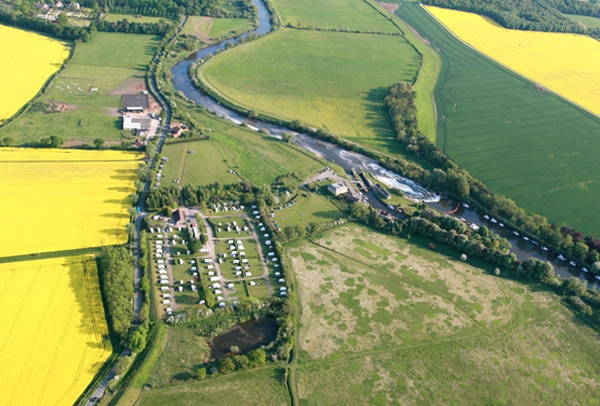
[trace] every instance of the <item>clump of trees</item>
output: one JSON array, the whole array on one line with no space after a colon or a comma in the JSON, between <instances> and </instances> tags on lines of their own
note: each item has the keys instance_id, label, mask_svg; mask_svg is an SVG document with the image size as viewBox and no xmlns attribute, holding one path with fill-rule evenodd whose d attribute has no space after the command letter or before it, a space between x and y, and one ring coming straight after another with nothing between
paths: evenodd
<instances>
[{"instance_id":1,"label":"clump of trees","mask_svg":"<svg viewBox=\"0 0 600 406\"><path fill-rule=\"evenodd\" d=\"M151 210L159 210L165 207L175 207L179 206L180 190L175 186L167 186L152 190L148 194L146 200L146 206Z\"/></svg>"},{"instance_id":2,"label":"clump of trees","mask_svg":"<svg viewBox=\"0 0 600 406\"><path fill-rule=\"evenodd\" d=\"M170 31L174 28L174 25L164 20L159 20L159 22L151 23L146 23L131 21L125 19L115 22L109 22L104 20L100 20L96 22L92 22L90 25L90 30L92 30L111 32L131 33L140 34L146 34L163 35Z\"/></svg>"},{"instance_id":3,"label":"clump of trees","mask_svg":"<svg viewBox=\"0 0 600 406\"><path fill-rule=\"evenodd\" d=\"M101 253L99 271L103 295L108 315L108 321L114 333L121 343L126 343L134 316L133 307L134 292L133 287L133 260L127 249L121 246L115 247L104 247Z\"/></svg>"},{"instance_id":4,"label":"clump of trees","mask_svg":"<svg viewBox=\"0 0 600 406\"><path fill-rule=\"evenodd\" d=\"M0 6L0 22L13 26L32 30L48 34L61 39L79 42L87 42L92 38L87 28L77 27L70 25L67 18L58 18L58 24L44 19L38 18L32 13L31 15L14 10L6 6Z\"/></svg>"}]
</instances>

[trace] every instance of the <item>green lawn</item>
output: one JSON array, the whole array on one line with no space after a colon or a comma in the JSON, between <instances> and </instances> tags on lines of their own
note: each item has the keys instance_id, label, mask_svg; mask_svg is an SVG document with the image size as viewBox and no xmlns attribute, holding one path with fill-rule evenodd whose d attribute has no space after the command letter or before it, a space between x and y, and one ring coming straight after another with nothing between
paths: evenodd
<instances>
[{"instance_id":1,"label":"green lawn","mask_svg":"<svg viewBox=\"0 0 600 406\"><path fill-rule=\"evenodd\" d=\"M46 102L55 102L66 106L65 110L56 113L28 112L1 130L0 137L11 136L18 145L53 135L57 135L65 139L86 140L90 141L99 138L107 140L121 140L121 120L116 110L121 107L121 95L113 94L120 85L144 81L145 71L159 41L158 36L110 33L97 33L91 42L78 45L74 56L67 69L55 78L47 91L39 100Z\"/></svg>"},{"instance_id":2,"label":"green lawn","mask_svg":"<svg viewBox=\"0 0 600 406\"><path fill-rule=\"evenodd\" d=\"M596 331L572 313L556 295L507 279L492 276L489 269L483 270L457 260L458 253L444 249L431 250L422 242L383 235L361 226L349 224L311 238L313 243L302 240L288 246L288 258L296 276L302 310L299 322L300 362L295 384L301 404L312 405L336 403L345 405L386 404L552 404L559 398L561 404L598 404L600 367L595 360L600 356L600 341Z\"/></svg>"},{"instance_id":3,"label":"green lawn","mask_svg":"<svg viewBox=\"0 0 600 406\"><path fill-rule=\"evenodd\" d=\"M566 17L572 20L577 21L583 24L589 29L596 28L600 28L600 18L592 17L588 16L578 15L565 14Z\"/></svg>"},{"instance_id":4,"label":"green lawn","mask_svg":"<svg viewBox=\"0 0 600 406\"><path fill-rule=\"evenodd\" d=\"M282 230L289 226L293 227L298 226L305 228L311 223L319 223L336 221L347 216L337 208L329 199L322 195L318 194L313 194L307 193L307 197L303 196L304 191L302 189L295 200L298 202L290 207L281 206L282 210L278 210L279 205L273 207L275 215L273 219L277 221Z\"/></svg>"},{"instance_id":5,"label":"green lawn","mask_svg":"<svg viewBox=\"0 0 600 406\"><path fill-rule=\"evenodd\" d=\"M254 23L253 20L236 18L218 18L198 16L189 16L188 19L181 32L182 34L195 35L202 39L208 39L223 38L241 34L248 31L253 27Z\"/></svg>"},{"instance_id":6,"label":"green lawn","mask_svg":"<svg viewBox=\"0 0 600 406\"><path fill-rule=\"evenodd\" d=\"M170 404L179 406L204 404L217 406L218 405L229 406L233 404L246 405L287 405L286 389L282 383L283 369L275 367L269 367L258 370L242 372L216 378L210 378L202 382L194 382L183 385L169 387L162 389L153 389L145 392L139 404L149 406ZM190 354L196 358L197 354Z\"/></svg>"},{"instance_id":7,"label":"green lawn","mask_svg":"<svg viewBox=\"0 0 600 406\"><path fill-rule=\"evenodd\" d=\"M600 210L595 199L600 193L600 173L596 170L597 156L600 151L600 120L584 112L550 93L536 90L532 83L509 72L462 44L428 15L417 3L402 3L396 13L418 30L421 35L430 40L434 48L440 49L443 66L436 92L438 115L438 145L452 158L493 191L514 199L519 206L529 211L547 216L550 222L565 223L587 234L596 234L600 224Z\"/></svg>"},{"instance_id":8,"label":"green lawn","mask_svg":"<svg viewBox=\"0 0 600 406\"><path fill-rule=\"evenodd\" d=\"M309 153L299 148L280 141L275 138L258 133L215 118L213 116L185 109L204 127L215 130L210 134L210 141L191 142L187 150L196 150L197 154L187 154L185 144L166 145L164 155L170 158L164 173L166 177L165 185L184 174L180 182L201 185L217 182L232 183L247 180L259 186L272 184L282 174L296 172L302 177L307 177L311 173L321 169L326 163ZM236 175L228 173L229 169L235 171Z\"/></svg>"},{"instance_id":9,"label":"green lawn","mask_svg":"<svg viewBox=\"0 0 600 406\"><path fill-rule=\"evenodd\" d=\"M273 0L274 5L277 11L281 16L284 24L290 23L295 26L326 28L336 29L337 28L353 30L384 32L397 32L397 28L386 18L379 13L365 1L361 0Z\"/></svg>"},{"instance_id":10,"label":"green lawn","mask_svg":"<svg viewBox=\"0 0 600 406\"><path fill-rule=\"evenodd\" d=\"M259 111L289 119L298 119L317 128L324 127L345 137L378 137L388 141L395 139L383 102L388 86L401 80L414 82L421 59L412 46L403 37L282 29L272 34L222 54L212 59L199 70L209 84L228 98Z\"/></svg>"},{"instance_id":11,"label":"green lawn","mask_svg":"<svg viewBox=\"0 0 600 406\"><path fill-rule=\"evenodd\" d=\"M155 23L161 20L166 21L170 20L164 17L141 16L126 14L122 14L110 13L106 14L104 20L108 22L117 22L126 19L130 22L145 23Z\"/></svg>"}]
</instances>

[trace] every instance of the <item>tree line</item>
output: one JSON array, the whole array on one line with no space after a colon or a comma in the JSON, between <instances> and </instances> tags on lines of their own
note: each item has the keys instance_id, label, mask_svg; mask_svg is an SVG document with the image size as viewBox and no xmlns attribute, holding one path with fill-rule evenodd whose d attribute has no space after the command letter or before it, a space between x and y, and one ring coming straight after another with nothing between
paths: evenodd
<instances>
[{"instance_id":1,"label":"tree line","mask_svg":"<svg viewBox=\"0 0 600 406\"><path fill-rule=\"evenodd\" d=\"M125 247L121 246L114 247L103 247L101 252L99 269L100 278L104 300L108 315L108 321L114 333L121 343L126 343L134 316L133 305L134 296L133 283L133 259Z\"/></svg>"},{"instance_id":2,"label":"tree line","mask_svg":"<svg viewBox=\"0 0 600 406\"><path fill-rule=\"evenodd\" d=\"M600 37L600 29L587 29L581 24L566 17L562 13L600 17L600 4L595 1L565 0L424 0L423 3L436 6L477 13L490 18L505 28L523 30L580 33L586 33L596 37Z\"/></svg>"},{"instance_id":3,"label":"tree line","mask_svg":"<svg viewBox=\"0 0 600 406\"><path fill-rule=\"evenodd\" d=\"M91 38L90 32L85 28L73 26L67 23L61 22L57 23L47 20L21 13L17 11L13 10L6 6L0 6L0 22L4 23L11 26L27 29L47 34L60 39L78 42L88 42Z\"/></svg>"},{"instance_id":4,"label":"tree line","mask_svg":"<svg viewBox=\"0 0 600 406\"><path fill-rule=\"evenodd\" d=\"M529 235L533 235L562 254L580 263L591 265L600 260L600 241L592 236L586 236L573 228L549 222L545 217L537 214L530 215L517 205L514 201L503 196L494 194L465 170L461 168L448 157L419 130L413 108L414 103L406 100L414 98L415 94L409 84L402 83L391 86L385 99L386 105L393 122L398 141L402 143L413 156L432 162L437 167L431 171L426 170L419 166L403 162L397 159L383 159L382 162L386 167L436 190L449 193L463 200L471 199L495 215L501 217ZM413 127L407 132L404 122L408 119Z\"/></svg>"},{"instance_id":5,"label":"tree line","mask_svg":"<svg viewBox=\"0 0 600 406\"><path fill-rule=\"evenodd\" d=\"M161 19L159 22L151 23L130 21L124 18L123 20L115 22L108 22L104 20L101 20L97 22L93 21L90 24L90 31L93 32L94 30L108 32L116 32L127 33L144 34L163 35L170 31L174 28L174 24Z\"/></svg>"}]
</instances>

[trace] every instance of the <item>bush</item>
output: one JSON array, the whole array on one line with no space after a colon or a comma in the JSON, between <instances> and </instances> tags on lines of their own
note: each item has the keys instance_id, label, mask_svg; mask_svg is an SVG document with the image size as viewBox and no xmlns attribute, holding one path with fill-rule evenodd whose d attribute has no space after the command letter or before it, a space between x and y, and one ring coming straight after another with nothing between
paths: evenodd
<instances>
[{"instance_id":1,"label":"bush","mask_svg":"<svg viewBox=\"0 0 600 406\"><path fill-rule=\"evenodd\" d=\"M235 365L232 359L230 358L224 358L219 360L218 365L218 371L223 374L226 374L235 370Z\"/></svg>"},{"instance_id":2,"label":"bush","mask_svg":"<svg viewBox=\"0 0 600 406\"><path fill-rule=\"evenodd\" d=\"M199 368L196 372L197 378L200 380L204 380L207 376L207 372L205 368Z\"/></svg>"}]
</instances>

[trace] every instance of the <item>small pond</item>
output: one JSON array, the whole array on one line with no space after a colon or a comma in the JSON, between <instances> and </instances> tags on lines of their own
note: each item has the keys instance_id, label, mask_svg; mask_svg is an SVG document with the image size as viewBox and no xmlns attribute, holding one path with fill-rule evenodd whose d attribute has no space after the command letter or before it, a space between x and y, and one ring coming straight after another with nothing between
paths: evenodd
<instances>
[{"instance_id":1,"label":"small pond","mask_svg":"<svg viewBox=\"0 0 600 406\"><path fill-rule=\"evenodd\" d=\"M277 335L277 325L274 318L264 318L266 319L253 320L239 324L226 332L219 335L209 344L211 348L211 358L217 359L226 357L231 355L230 349L233 345L239 347L241 355L274 341Z\"/></svg>"}]
</instances>

